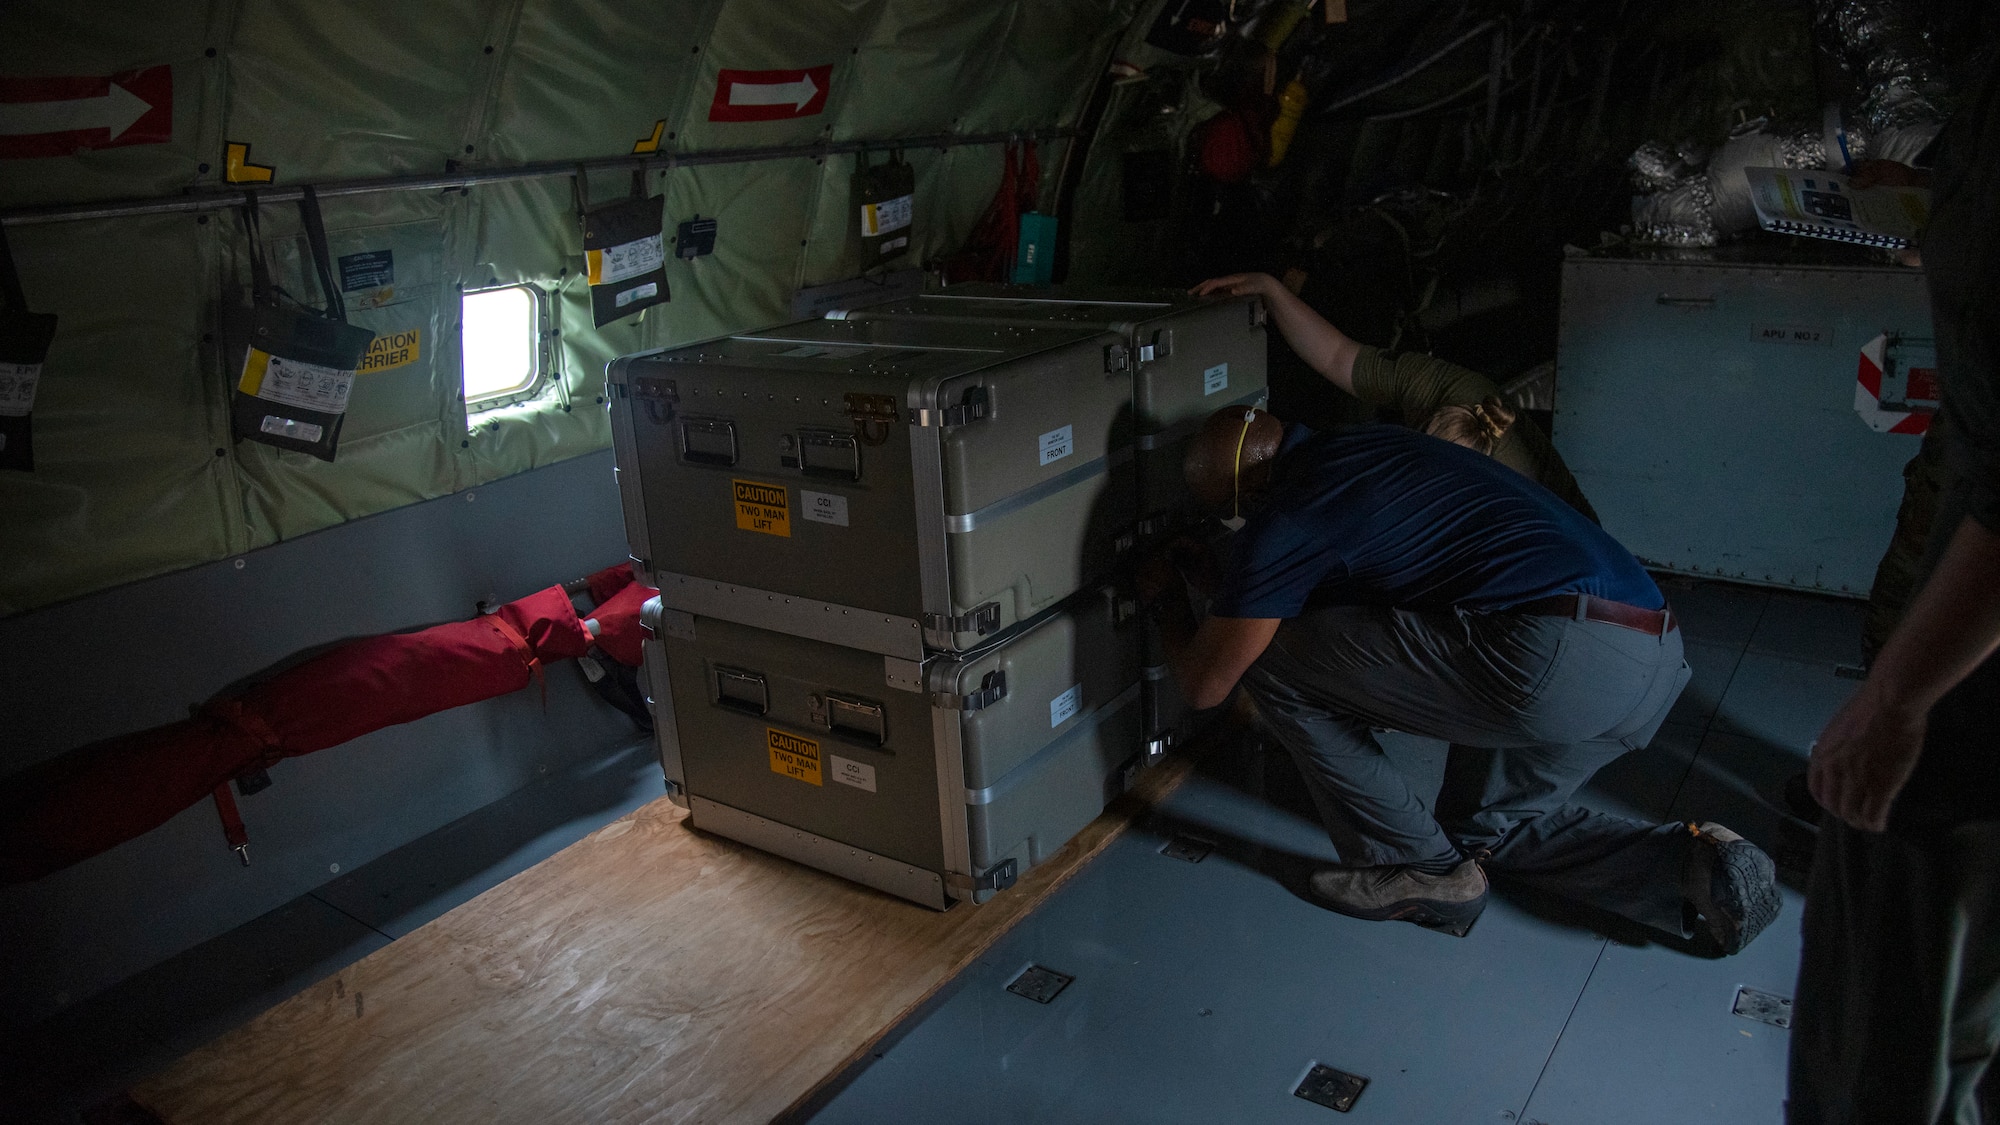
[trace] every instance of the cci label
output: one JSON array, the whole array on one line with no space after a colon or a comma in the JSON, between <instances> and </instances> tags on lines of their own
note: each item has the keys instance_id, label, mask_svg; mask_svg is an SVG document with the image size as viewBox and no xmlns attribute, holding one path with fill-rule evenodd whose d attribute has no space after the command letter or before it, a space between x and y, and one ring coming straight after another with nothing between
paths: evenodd
<instances>
[{"instance_id":1,"label":"cci label","mask_svg":"<svg viewBox=\"0 0 2000 1125\"><path fill-rule=\"evenodd\" d=\"M849 525L848 498L840 495L801 490L802 514L805 519L844 527Z\"/></svg>"},{"instance_id":2,"label":"cci label","mask_svg":"<svg viewBox=\"0 0 2000 1125\"><path fill-rule=\"evenodd\" d=\"M835 755L829 755L828 759L832 778L835 782L857 788L872 793L877 791L875 766L854 761Z\"/></svg>"},{"instance_id":3,"label":"cci label","mask_svg":"<svg viewBox=\"0 0 2000 1125\"><path fill-rule=\"evenodd\" d=\"M1203 373L1203 385L1204 395L1211 395L1226 389L1228 385L1228 364L1224 363L1206 369Z\"/></svg>"}]
</instances>

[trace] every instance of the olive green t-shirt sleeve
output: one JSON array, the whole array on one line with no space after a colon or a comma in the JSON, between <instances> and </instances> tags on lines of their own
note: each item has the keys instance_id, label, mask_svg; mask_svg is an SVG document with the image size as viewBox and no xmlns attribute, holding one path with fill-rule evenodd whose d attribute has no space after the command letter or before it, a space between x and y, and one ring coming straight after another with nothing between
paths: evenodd
<instances>
[{"instance_id":1,"label":"olive green t-shirt sleeve","mask_svg":"<svg viewBox=\"0 0 2000 1125\"><path fill-rule=\"evenodd\" d=\"M1476 404L1499 390L1486 376L1433 356L1417 353L1390 353L1378 347L1362 346L1354 362L1353 379L1356 397L1369 404L1396 409L1405 425L1421 429L1436 410L1447 405Z\"/></svg>"},{"instance_id":2,"label":"olive green t-shirt sleeve","mask_svg":"<svg viewBox=\"0 0 2000 1125\"><path fill-rule=\"evenodd\" d=\"M1367 403L1396 411L1403 425L1422 430L1439 408L1451 405L1472 405L1500 392L1488 377L1436 357L1417 353L1392 354L1378 347L1363 346L1357 355L1352 373L1356 397ZM1543 485L1585 516L1597 522L1597 516L1546 434L1529 418L1521 415L1494 447L1493 458Z\"/></svg>"}]
</instances>

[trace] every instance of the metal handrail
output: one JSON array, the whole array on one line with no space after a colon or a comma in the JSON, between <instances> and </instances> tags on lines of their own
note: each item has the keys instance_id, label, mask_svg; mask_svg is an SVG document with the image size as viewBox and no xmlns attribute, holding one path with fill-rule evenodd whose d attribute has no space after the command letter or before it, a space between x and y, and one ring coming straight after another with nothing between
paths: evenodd
<instances>
[{"instance_id":1,"label":"metal handrail","mask_svg":"<svg viewBox=\"0 0 2000 1125\"><path fill-rule=\"evenodd\" d=\"M794 159L823 159L829 156L902 149L948 149L961 146L1071 138L1077 132L1071 128L972 134L941 134L885 140L822 141L806 145L638 154L571 161L548 161L503 168L452 169L443 174L389 176L312 184L319 198L403 191L446 191L488 184L573 175L604 170L643 171ZM13 226L134 216L219 211L242 205L246 193L255 193L260 203L292 202L302 197L304 185L277 187L246 184L214 188L191 189L177 196L18 208L0 214L0 225Z\"/></svg>"}]
</instances>

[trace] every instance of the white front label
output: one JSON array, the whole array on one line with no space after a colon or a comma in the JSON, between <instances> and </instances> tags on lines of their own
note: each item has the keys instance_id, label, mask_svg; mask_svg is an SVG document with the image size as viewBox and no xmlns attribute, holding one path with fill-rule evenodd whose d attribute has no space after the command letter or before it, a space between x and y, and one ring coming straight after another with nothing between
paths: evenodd
<instances>
[{"instance_id":1,"label":"white front label","mask_svg":"<svg viewBox=\"0 0 2000 1125\"><path fill-rule=\"evenodd\" d=\"M908 195L877 203L865 204L861 207L862 233L867 237L874 237L907 227L911 224L913 212L913 196Z\"/></svg>"},{"instance_id":2,"label":"white front label","mask_svg":"<svg viewBox=\"0 0 2000 1125\"><path fill-rule=\"evenodd\" d=\"M1042 434L1039 439L1039 454L1040 464L1045 466L1055 461L1068 456L1073 452L1073 426L1067 424L1059 429Z\"/></svg>"},{"instance_id":3,"label":"white front label","mask_svg":"<svg viewBox=\"0 0 2000 1125\"><path fill-rule=\"evenodd\" d=\"M877 791L875 767L833 755L828 755L828 763L831 779L836 782L873 793Z\"/></svg>"},{"instance_id":4,"label":"white front label","mask_svg":"<svg viewBox=\"0 0 2000 1125\"><path fill-rule=\"evenodd\" d=\"M624 307L636 301L650 298L656 296L658 292L658 282L649 282L641 286L618 293L615 298L616 307Z\"/></svg>"},{"instance_id":5,"label":"white front label","mask_svg":"<svg viewBox=\"0 0 2000 1125\"><path fill-rule=\"evenodd\" d=\"M320 425L266 414L260 422L260 429L263 433L290 438L310 443L319 441L323 434L323 429Z\"/></svg>"},{"instance_id":6,"label":"white front label","mask_svg":"<svg viewBox=\"0 0 2000 1125\"><path fill-rule=\"evenodd\" d=\"M256 396L274 402L331 414L345 413L355 372L302 362L270 354Z\"/></svg>"},{"instance_id":7,"label":"white front label","mask_svg":"<svg viewBox=\"0 0 2000 1125\"><path fill-rule=\"evenodd\" d=\"M593 284L612 284L661 269L665 259L663 236L658 233L633 241L599 250L600 258L596 275L591 280Z\"/></svg>"},{"instance_id":8,"label":"white front label","mask_svg":"<svg viewBox=\"0 0 2000 1125\"><path fill-rule=\"evenodd\" d=\"M41 365L9 362L0 362L0 416L24 416L30 413L34 405Z\"/></svg>"},{"instance_id":9,"label":"white front label","mask_svg":"<svg viewBox=\"0 0 2000 1125\"><path fill-rule=\"evenodd\" d=\"M801 490L803 515L805 519L844 527L849 525L848 498L840 495Z\"/></svg>"},{"instance_id":10,"label":"white front label","mask_svg":"<svg viewBox=\"0 0 2000 1125\"><path fill-rule=\"evenodd\" d=\"M1076 713L1080 705L1081 693L1081 684L1073 686L1050 701L1049 707L1051 728L1056 727Z\"/></svg>"},{"instance_id":11,"label":"white front label","mask_svg":"<svg viewBox=\"0 0 2000 1125\"><path fill-rule=\"evenodd\" d=\"M1227 362L1206 369L1203 373L1203 387L1205 395L1211 395L1226 389L1228 385L1228 374L1229 368Z\"/></svg>"}]
</instances>

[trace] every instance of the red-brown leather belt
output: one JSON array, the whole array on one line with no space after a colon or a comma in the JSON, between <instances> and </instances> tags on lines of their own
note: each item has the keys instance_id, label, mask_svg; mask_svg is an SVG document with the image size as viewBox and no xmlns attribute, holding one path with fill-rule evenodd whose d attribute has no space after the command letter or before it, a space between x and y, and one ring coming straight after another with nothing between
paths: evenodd
<instances>
[{"instance_id":1,"label":"red-brown leather belt","mask_svg":"<svg viewBox=\"0 0 2000 1125\"><path fill-rule=\"evenodd\" d=\"M1678 627L1669 606L1659 610L1651 610L1581 594L1561 594L1540 599L1509 608L1507 612L1543 616L1553 616L1614 624L1652 636L1662 636ZM1582 605L1579 615L1579 601Z\"/></svg>"}]
</instances>

